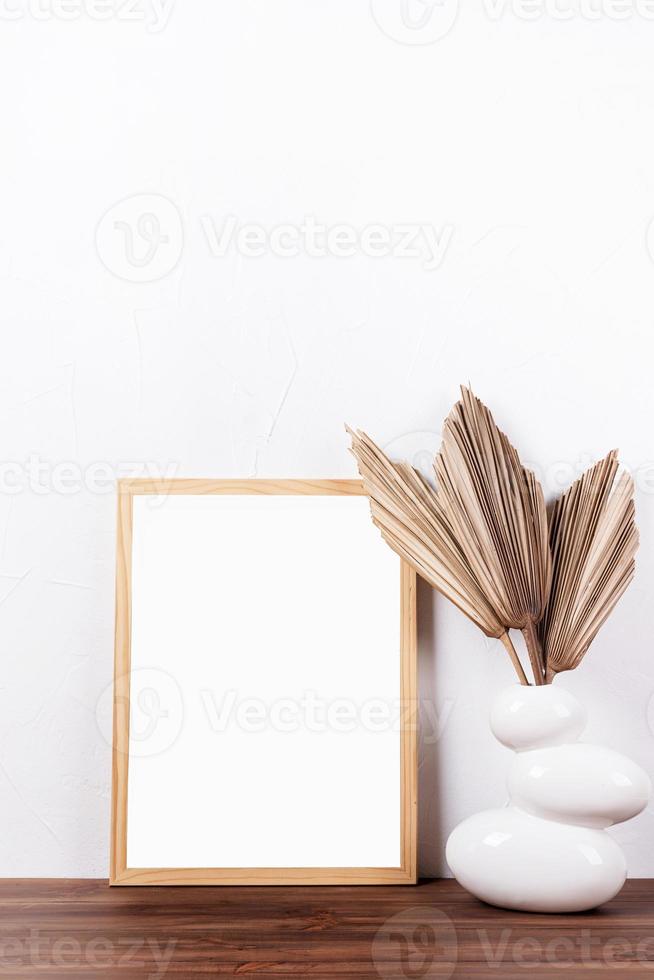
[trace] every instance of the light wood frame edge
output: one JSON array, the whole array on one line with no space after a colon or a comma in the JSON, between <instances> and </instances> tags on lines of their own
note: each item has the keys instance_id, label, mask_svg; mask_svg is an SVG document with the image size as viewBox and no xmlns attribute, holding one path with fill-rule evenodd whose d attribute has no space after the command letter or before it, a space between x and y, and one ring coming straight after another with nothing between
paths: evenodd
<instances>
[{"instance_id":1,"label":"light wood frame edge","mask_svg":"<svg viewBox=\"0 0 654 980\"><path fill-rule=\"evenodd\" d=\"M408 564L401 562L401 847L402 865L395 868L127 868L127 811L129 724L129 692L131 613L131 563L133 496L139 494L219 494L223 493L268 494L366 495L360 480L288 480L128 479L118 481L115 637L112 775L110 885L354 885L415 884L417 877L417 818L418 812L417 733L418 719L417 674L416 573Z\"/></svg>"}]
</instances>

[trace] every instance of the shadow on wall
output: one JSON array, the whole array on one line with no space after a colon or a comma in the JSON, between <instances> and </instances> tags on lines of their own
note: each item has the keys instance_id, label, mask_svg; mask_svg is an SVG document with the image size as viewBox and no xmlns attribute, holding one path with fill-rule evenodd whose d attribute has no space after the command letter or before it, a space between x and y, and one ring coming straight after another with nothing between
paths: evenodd
<instances>
[{"instance_id":1,"label":"shadow on wall","mask_svg":"<svg viewBox=\"0 0 654 980\"><path fill-rule=\"evenodd\" d=\"M435 625L436 597L434 591L425 581L417 577L418 664L418 693L420 705L418 752L418 873L423 877L447 874L444 854L443 823L440 801L439 773L443 771L439 763L439 754L441 750L441 740L433 737L433 707L439 704L437 685Z\"/></svg>"}]
</instances>

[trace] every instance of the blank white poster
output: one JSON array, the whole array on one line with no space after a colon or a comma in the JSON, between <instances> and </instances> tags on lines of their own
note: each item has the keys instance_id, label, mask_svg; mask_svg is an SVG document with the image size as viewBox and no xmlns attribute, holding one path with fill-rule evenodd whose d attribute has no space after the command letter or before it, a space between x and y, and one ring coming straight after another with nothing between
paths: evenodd
<instances>
[{"instance_id":1,"label":"blank white poster","mask_svg":"<svg viewBox=\"0 0 654 980\"><path fill-rule=\"evenodd\" d=\"M359 496L185 495L135 496L133 512L130 753L128 781L127 862L128 868L239 868L400 867L400 849L400 564L371 522L367 498Z\"/></svg>"}]
</instances>

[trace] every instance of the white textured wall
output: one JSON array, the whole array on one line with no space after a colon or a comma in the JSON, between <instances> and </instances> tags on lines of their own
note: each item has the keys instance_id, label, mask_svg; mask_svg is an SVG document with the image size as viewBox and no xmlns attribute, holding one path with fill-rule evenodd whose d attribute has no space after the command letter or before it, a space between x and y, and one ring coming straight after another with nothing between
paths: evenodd
<instances>
[{"instance_id":1,"label":"white textured wall","mask_svg":"<svg viewBox=\"0 0 654 980\"><path fill-rule=\"evenodd\" d=\"M420 461L437 441L440 422L468 378L510 432L525 459L539 463L550 490L616 444L637 474L642 546L637 580L575 677L560 678L590 706L590 736L628 753L654 773L651 730L654 458L652 371L654 264L646 243L654 208L654 23L645 4L605 3L596 20L586 6L551 8L535 19L496 0L456 6L409 3L413 27L403 25L399 0L169 0L164 12L148 0L133 8L46 4L49 20L26 0L6 0L0 9L1 151L0 548L0 875L95 875L108 871L109 747L98 729L96 703L112 677L114 498L106 478L134 471L136 462L188 476L353 476L343 425L345 419ZM442 873L444 836L457 820L480 807L502 801L507 754L490 737L485 719L490 697L512 677L505 654L426 588L420 593L421 693L440 714L442 733L421 749L421 864L423 873ZM296 257L220 249L220 233L228 216L269 229L306 219L368 231L349 258L333 253L350 239L333 237L327 257L303 235ZM654 875L651 811L619 830L634 875ZM420 256L367 255L406 225L425 225ZM151 213L159 229L146 216L128 254L124 246L139 217Z\"/></svg>"}]
</instances>

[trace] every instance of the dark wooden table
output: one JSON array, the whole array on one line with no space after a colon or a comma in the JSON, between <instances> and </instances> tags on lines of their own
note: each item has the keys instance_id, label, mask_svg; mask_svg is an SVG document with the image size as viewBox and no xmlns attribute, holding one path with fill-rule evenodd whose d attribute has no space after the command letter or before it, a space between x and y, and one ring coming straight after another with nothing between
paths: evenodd
<instances>
[{"instance_id":1,"label":"dark wooden table","mask_svg":"<svg viewBox=\"0 0 654 980\"><path fill-rule=\"evenodd\" d=\"M582 915L550 916L505 912L478 903L452 881L429 881L414 887L109 888L105 881L49 879L0 880L0 977L118 978L133 980L210 976L340 978L391 978L395 980L456 977L524 978L532 974L551 978L654 976L654 881L630 880L619 897L600 910Z\"/></svg>"}]
</instances>

